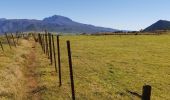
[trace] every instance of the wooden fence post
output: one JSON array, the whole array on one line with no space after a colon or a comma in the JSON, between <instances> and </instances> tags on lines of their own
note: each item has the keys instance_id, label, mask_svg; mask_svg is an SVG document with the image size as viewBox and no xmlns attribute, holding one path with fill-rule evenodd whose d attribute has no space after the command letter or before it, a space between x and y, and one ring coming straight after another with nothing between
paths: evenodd
<instances>
[{"instance_id":1,"label":"wooden fence post","mask_svg":"<svg viewBox=\"0 0 170 100\"><path fill-rule=\"evenodd\" d=\"M57 69L56 58L55 45L54 40L54 36L52 34L52 39L53 49L53 53L54 57L53 55L54 58L55 68L57 74Z\"/></svg>"},{"instance_id":2,"label":"wooden fence post","mask_svg":"<svg viewBox=\"0 0 170 100\"><path fill-rule=\"evenodd\" d=\"M58 58L58 64L59 76L59 86L63 85L62 84L61 75L61 66L60 53L60 47L59 36L57 34L57 46Z\"/></svg>"},{"instance_id":3,"label":"wooden fence post","mask_svg":"<svg viewBox=\"0 0 170 100\"><path fill-rule=\"evenodd\" d=\"M44 55L45 53L45 43L44 39L45 37L43 33L42 35L43 47Z\"/></svg>"},{"instance_id":4,"label":"wooden fence post","mask_svg":"<svg viewBox=\"0 0 170 100\"><path fill-rule=\"evenodd\" d=\"M46 55L48 55L48 42L47 33L45 33L45 38L46 50Z\"/></svg>"},{"instance_id":5,"label":"wooden fence post","mask_svg":"<svg viewBox=\"0 0 170 100\"><path fill-rule=\"evenodd\" d=\"M18 44L20 36L20 34L19 33L15 33L17 34L17 44Z\"/></svg>"},{"instance_id":6,"label":"wooden fence post","mask_svg":"<svg viewBox=\"0 0 170 100\"><path fill-rule=\"evenodd\" d=\"M72 100L75 100L75 94L74 83L73 72L72 63L71 50L70 45L70 41L67 41L67 45L68 55L69 64L70 74L71 85L72 95Z\"/></svg>"},{"instance_id":7,"label":"wooden fence post","mask_svg":"<svg viewBox=\"0 0 170 100\"><path fill-rule=\"evenodd\" d=\"M50 56L51 66L53 63L52 52L52 48L51 37L51 33L47 34L49 35L49 44L50 54L49 58Z\"/></svg>"},{"instance_id":8,"label":"wooden fence post","mask_svg":"<svg viewBox=\"0 0 170 100\"><path fill-rule=\"evenodd\" d=\"M48 57L50 60L50 40L49 33L47 33L48 41Z\"/></svg>"},{"instance_id":9,"label":"wooden fence post","mask_svg":"<svg viewBox=\"0 0 170 100\"><path fill-rule=\"evenodd\" d=\"M151 94L151 86L150 85L146 85L144 86L143 87L142 100L150 100Z\"/></svg>"},{"instance_id":10,"label":"wooden fence post","mask_svg":"<svg viewBox=\"0 0 170 100\"><path fill-rule=\"evenodd\" d=\"M42 48L42 51L44 51L44 48L42 38L42 36L39 32L38 37L39 35L39 41Z\"/></svg>"},{"instance_id":11,"label":"wooden fence post","mask_svg":"<svg viewBox=\"0 0 170 100\"><path fill-rule=\"evenodd\" d=\"M4 50L1 40L0 43L2 51L4 51Z\"/></svg>"},{"instance_id":12,"label":"wooden fence post","mask_svg":"<svg viewBox=\"0 0 170 100\"><path fill-rule=\"evenodd\" d=\"M42 48L42 43L40 33L38 33L38 41Z\"/></svg>"},{"instance_id":13,"label":"wooden fence post","mask_svg":"<svg viewBox=\"0 0 170 100\"><path fill-rule=\"evenodd\" d=\"M16 45L13 34L11 32L11 34L13 41L13 42L16 48Z\"/></svg>"},{"instance_id":14,"label":"wooden fence post","mask_svg":"<svg viewBox=\"0 0 170 100\"><path fill-rule=\"evenodd\" d=\"M35 42L37 42L37 40L34 32L32 35L34 39ZM22 35L20 35L21 37L22 39Z\"/></svg>"},{"instance_id":15,"label":"wooden fence post","mask_svg":"<svg viewBox=\"0 0 170 100\"><path fill-rule=\"evenodd\" d=\"M6 38L9 45L10 49L12 49L11 46L10 41L9 41L7 33L5 33Z\"/></svg>"}]
</instances>

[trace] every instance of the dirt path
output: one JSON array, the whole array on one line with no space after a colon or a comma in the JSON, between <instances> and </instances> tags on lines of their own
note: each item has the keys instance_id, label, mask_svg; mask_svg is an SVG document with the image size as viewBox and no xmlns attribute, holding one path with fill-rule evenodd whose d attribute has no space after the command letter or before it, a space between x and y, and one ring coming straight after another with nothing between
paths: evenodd
<instances>
[{"instance_id":1,"label":"dirt path","mask_svg":"<svg viewBox=\"0 0 170 100\"><path fill-rule=\"evenodd\" d=\"M42 99L40 97L39 91L38 93L39 89L37 82L36 71L37 64L38 66L36 59L37 61L35 53L35 49L36 43L32 41L27 41L31 44L30 47L30 52L27 56L26 58L27 62L26 67L26 73L25 71L26 75L26 83L27 89L26 87L27 91L26 89L27 94L26 92L27 96L26 95L27 99L32 100L38 100Z\"/></svg>"},{"instance_id":2,"label":"dirt path","mask_svg":"<svg viewBox=\"0 0 170 100\"><path fill-rule=\"evenodd\" d=\"M3 53L1 53L0 58L0 100L41 100L41 96L40 92L46 88L43 86L38 86L41 84L38 84L39 75L36 69L40 67L39 58L37 54L37 48L38 44L34 42L34 41L31 37L30 40L20 39L17 48L13 47L12 46L12 50L9 50Z\"/></svg>"}]
</instances>

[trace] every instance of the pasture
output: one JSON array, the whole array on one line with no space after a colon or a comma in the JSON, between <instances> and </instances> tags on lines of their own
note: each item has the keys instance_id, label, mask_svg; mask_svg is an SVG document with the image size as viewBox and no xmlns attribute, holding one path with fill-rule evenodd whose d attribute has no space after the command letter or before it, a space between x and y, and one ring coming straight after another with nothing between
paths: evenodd
<instances>
[{"instance_id":1,"label":"pasture","mask_svg":"<svg viewBox=\"0 0 170 100\"><path fill-rule=\"evenodd\" d=\"M75 87L75 94L77 100L140 100L139 95L142 95L142 86L146 84L152 86L152 91L151 100L169 100L170 98L170 40L170 34L164 34L162 35L117 35L95 36L78 35L74 36L60 36L61 64L62 85L63 86L59 87L58 75L55 71L54 64L50 65L49 59L43 52L40 45L38 43L34 43L33 39L28 40L20 39L18 48L13 47L11 51L6 43L4 46L5 52L0 51L0 97L6 100L20 97L21 98L26 97L25 99L31 98L31 95L38 96L38 99L49 100L67 100L71 99L71 93L67 52L66 40L70 40L71 44L74 77ZM30 92L32 93L27 93L31 84L33 88L35 84L36 89ZM36 82L32 85L29 81L33 83L36 79ZM8 79L12 79L7 81L3 81ZM31 64L34 67L30 67ZM31 78L29 72L31 72ZM6 82L5 84L1 82ZM34 78L34 81L31 79ZM9 82L12 81L13 83Z\"/></svg>"}]
</instances>

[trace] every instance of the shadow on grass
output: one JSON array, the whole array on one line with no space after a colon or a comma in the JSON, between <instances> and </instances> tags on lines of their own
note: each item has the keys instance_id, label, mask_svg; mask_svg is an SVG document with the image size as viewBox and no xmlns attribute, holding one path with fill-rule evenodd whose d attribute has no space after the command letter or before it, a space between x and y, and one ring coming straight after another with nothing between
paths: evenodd
<instances>
[{"instance_id":1,"label":"shadow on grass","mask_svg":"<svg viewBox=\"0 0 170 100\"><path fill-rule=\"evenodd\" d=\"M128 90L126 90L126 92L137 97L141 98L143 97L139 94L135 92Z\"/></svg>"}]
</instances>

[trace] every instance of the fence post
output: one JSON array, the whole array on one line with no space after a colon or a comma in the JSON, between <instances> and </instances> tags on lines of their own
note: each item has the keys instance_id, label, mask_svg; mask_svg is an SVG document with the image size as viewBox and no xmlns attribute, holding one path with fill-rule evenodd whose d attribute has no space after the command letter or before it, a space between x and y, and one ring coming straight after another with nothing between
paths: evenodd
<instances>
[{"instance_id":1,"label":"fence post","mask_svg":"<svg viewBox=\"0 0 170 100\"><path fill-rule=\"evenodd\" d=\"M60 53L60 47L59 36L57 34L57 45L58 57L58 64L59 76L59 86L63 85L62 84L61 77L61 66Z\"/></svg>"},{"instance_id":2,"label":"fence post","mask_svg":"<svg viewBox=\"0 0 170 100\"><path fill-rule=\"evenodd\" d=\"M1 46L3 52L4 50L1 40L0 43Z\"/></svg>"},{"instance_id":3,"label":"fence post","mask_svg":"<svg viewBox=\"0 0 170 100\"><path fill-rule=\"evenodd\" d=\"M13 41L13 42L16 48L16 45L13 34L11 32L11 34Z\"/></svg>"},{"instance_id":4,"label":"fence post","mask_svg":"<svg viewBox=\"0 0 170 100\"><path fill-rule=\"evenodd\" d=\"M47 33L48 39L48 57L51 61L50 56L50 38L49 33Z\"/></svg>"},{"instance_id":5,"label":"fence post","mask_svg":"<svg viewBox=\"0 0 170 100\"><path fill-rule=\"evenodd\" d=\"M51 33L47 34L49 35L49 46L50 52L50 56L51 66L53 64L52 53L52 48L51 37Z\"/></svg>"},{"instance_id":6,"label":"fence post","mask_svg":"<svg viewBox=\"0 0 170 100\"><path fill-rule=\"evenodd\" d=\"M38 42L36 38L35 33L32 34L33 37L35 42ZM22 34L20 36L22 39Z\"/></svg>"},{"instance_id":7,"label":"fence post","mask_svg":"<svg viewBox=\"0 0 170 100\"><path fill-rule=\"evenodd\" d=\"M45 36L46 46L46 55L48 55L48 40L47 35L48 37L47 32L45 32Z\"/></svg>"},{"instance_id":8,"label":"fence post","mask_svg":"<svg viewBox=\"0 0 170 100\"><path fill-rule=\"evenodd\" d=\"M54 40L54 36L52 34L52 39L53 49L53 53L54 57L53 55L54 58L55 68L57 74L57 69L56 58L55 45Z\"/></svg>"},{"instance_id":9,"label":"fence post","mask_svg":"<svg viewBox=\"0 0 170 100\"><path fill-rule=\"evenodd\" d=\"M5 33L6 38L9 45L10 49L12 49L11 46L10 42L8 38L7 33Z\"/></svg>"},{"instance_id":10,"label":"fence post","mask_svg":"<svg viewBox=\"0 0 170 100\"><path fill-rule=\"evenodd\" d=\"M45 55L45 43L44 39L45 37L43 33L42 35L43 39L42 37L43 45L43 49Z\"/></svg>"},{"instance_id":11,"label":"fence post","mask_svg":"<svg viewBox=\"0 0 170 100\"><path fill-rule=\"evenodd\" d=\"M71 85L72 95L72 100L75 100L75 96L74 83L73 72L72 63L71 50L70 45L70 41L67 41L67 45L68 55L69 64L70 74Z\"/></svg>"},{"instance_id":12,"label":"fence post","mask_svg":"<svg viewBox=\"0 0 170 100\"><path fill-rule=\"evenodd\" d=\"M17 45L20 37L20 34L19 33L15 33L17 34Z\"/></svg>"},{"instance_id":13,"label":"fence post","mask_svg":"<svg viewBox=\"0 0 170 100\"><path fill-rule=\"evenodd\" d=\"M38 36L39 38L39 42L42 48L42 52L44 48L43 45L42 36L39 32Z\"/></svg>"},{"instance_id":14,"label":"fence post","mask_svg":"<svg viewBox=\"0 0 170 100\"><path fill-rule=\"evenodd\" d=\"M38 33L38 42L41 46L42 48L42 45L40 33Z\"/></svg>"},{"instance_id":15,"label":"fence post","mask_svg":"<svg viewBox=\"0 0 170 100\"><path fill-rule=\"evenodd\" d=\"M150 100L151 94L151 86L150 85L146 85L144 86L143 87L142 100Z\"/></svg>"},{"instance_id":16,"label":"fence post","mask_svg":"<svg viewBox=\"0 0 170 100\"><path fill-rule=\"evenodd\" d=\"M42 48L42 52L44 47L43 46L42 35L43 34L40 34L40 39Z\"/></svg>"}]
</instances>

